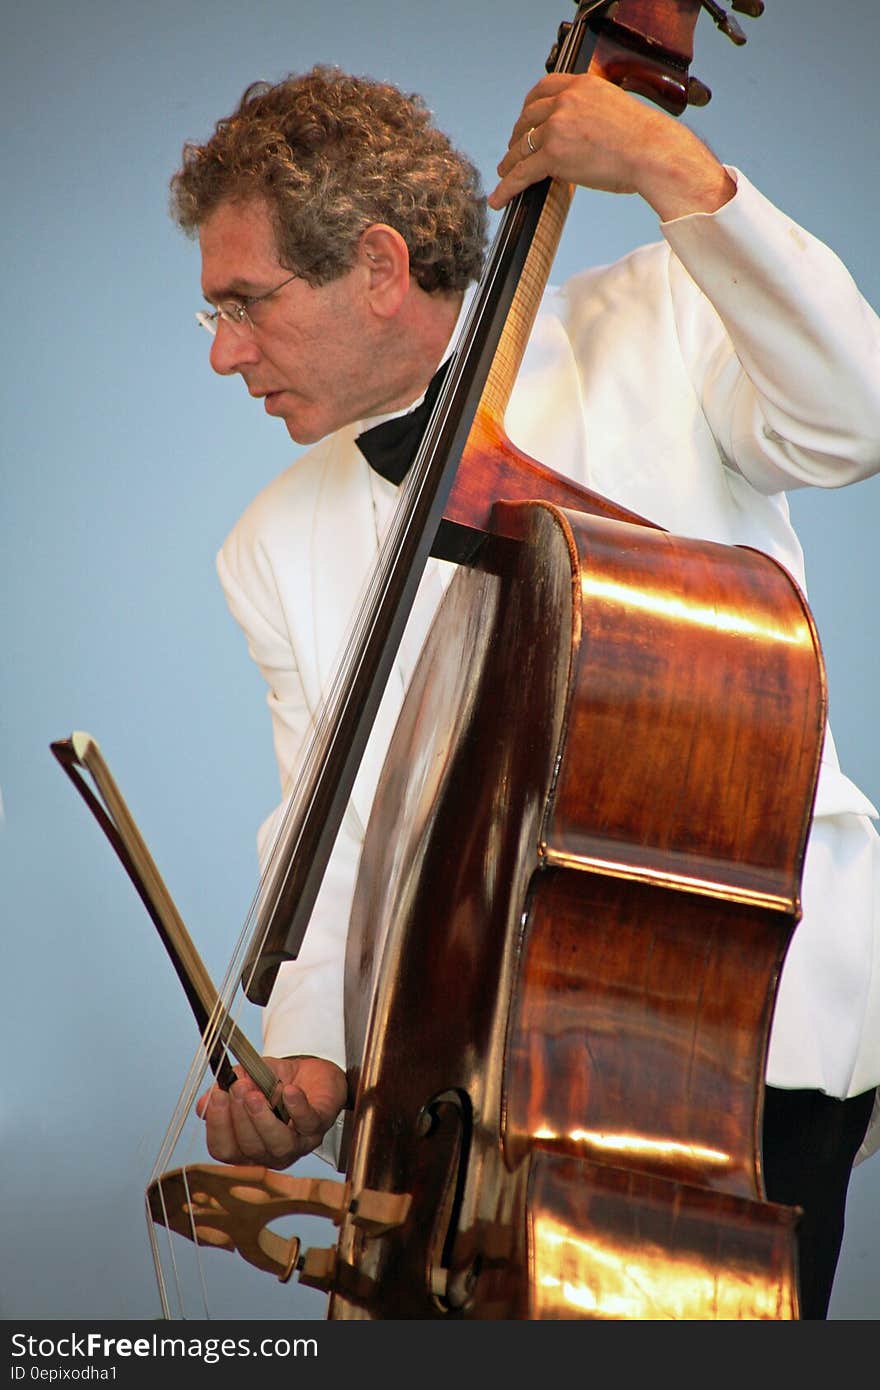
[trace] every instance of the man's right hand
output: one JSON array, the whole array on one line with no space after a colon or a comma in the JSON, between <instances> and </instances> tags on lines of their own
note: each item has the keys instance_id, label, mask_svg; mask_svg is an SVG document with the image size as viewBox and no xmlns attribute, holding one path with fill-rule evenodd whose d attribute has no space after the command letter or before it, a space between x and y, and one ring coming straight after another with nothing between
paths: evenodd
<instances>
[{"instance_id":1,"label":"man's right hand","mask_svg":"<svg viewBox=\"0 0 880 1390\"><path fill-rule=\"evenodd\" d=\"M304 1056L277 1059L269 1057L264 1059L277 1074L282 1084L281 1094L290 1116L290 1123L285 1125L277 1118L260 1090L238 1065L235 1069L237 1080L228 1093L215 1085L200 1097L196 1106L197 1114L206 1122L206 1144L213 1158L229 1164L252 1164L282 1170L318 1146L345 1103L347 1094L346 1074L335 1064L323 1058Z\"/></svg>"}]
</instances>

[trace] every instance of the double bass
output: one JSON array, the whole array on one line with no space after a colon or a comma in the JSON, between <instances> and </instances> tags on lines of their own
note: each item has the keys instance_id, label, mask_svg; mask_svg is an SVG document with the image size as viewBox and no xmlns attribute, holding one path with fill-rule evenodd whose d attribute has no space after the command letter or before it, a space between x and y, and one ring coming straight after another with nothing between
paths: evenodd
<instances>
[{"instance_id":1,"label":"double bass","mask_svg":"<svg viewBox=\"0 0 880 1390\"><path fill-rule=\"evenodd\" d=\"M347 1176L353 1190L412 1194L409 1219L375 1236L344 1219L334 1263L330 1317L627 1318L796 1317L795 1212L764 1200L759 1143L764 1068L775 986L799 908L798 888L824 727L824 685L817 635L803 597L781 567L754 552L679 538L554 487L506 439L501 422L519 358L533 266L528 263L443 516L479 519L488 534L475 562L457 571L412 679L372 808L350 928L346 980L347 1050L355 1065ZM668 97L668 74L632 73L632 47L621 57L618 26L644 22L648 10L684 25L699 6L619 5L601 28L589 66L656 99ZM489 479L483 495L502 499L481 513L473 479ZM540 226L530 255L547 264Z\"/></svg>"},{"instance_id":2,"label":"double bass","mask_svg":"<svg viewBox=\"0 0 880 1390\"><path fill-rule=\"evenodd\" d=\"M799 909L799 886L824 726L824 681L816 631L802 594L781 566L755 551L678 537L578 486L517 450L503 432L504 412L572 192L551 182L522 194L505 219L467 329L413 469L412 505L331 730L273 871L244 973L250 999L265 1003L281 961L295 956L418 577L430 550L460 561L408 690L373 804L349 932L345 1005L351 1091L339 1183L314 1183L256 1169L197 1166L156 1179L148 1196L153 1219L195 1239L236 1248L255 1264L328 1291L330 1319L781 1318L798 1316L794 1211L765 1201L759 1143L765 1057L776 984ZM605 0L580 4L551 55L556 71L592 71L677 113L708 95L687 73L700 0ZM319 1211L339 1226L335 1245L304 1253L266 1228L283 1211ZM736 38L739 27L714 3L704 6ZM759 0L743 0L735 8L758 15Z\"/></svg>"}]
</instances>

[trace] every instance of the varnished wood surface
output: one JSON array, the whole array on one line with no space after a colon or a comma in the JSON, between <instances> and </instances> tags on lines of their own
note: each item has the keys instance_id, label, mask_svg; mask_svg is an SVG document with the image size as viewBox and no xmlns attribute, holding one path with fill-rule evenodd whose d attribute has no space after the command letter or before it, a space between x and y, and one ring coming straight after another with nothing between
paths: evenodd
<instances>
[{"instance_id":1,"label":"varnished wood surface","mask_svg":"<svg viewBox=\"0 0 880 1390\"><path fill-rule=\"evenodd\" d=\"M798 1314L792 1235L796 1214L792 1209L763 1202L757 1203L647 1176L639 1172L563 1159L539 1151L534 1155L527 1205L529 1232L530 1296L529 1317L536 1319L669 1320L790 1320Z\"/></svg>"},{"instance_id":2,"label":"varnished wood surface","mask_svg":"<svg viewBox=\"0 0 880 1390\"><path fill-rule=\"evenodd\" d=\"M797 885L823 727L823 684L814 633L798 590L777 566L758 553L674 542L659 530L625 525L619 544L607 544L618 524L543 506L501 507L505 564L487 552L484 568L458 574L450 587L404 705L370 822L350 940L346 996L356 1104L351 1127L351 1182L381 1190L414 1192L413 1217L404 1229L371 1241L343 1222L339 1246L341 1266L367 1278L375 1296L332 1299L333 1317L530 1317L529 1182L548 1155L654 1179L736 1199L723 1210L747 1246L764 1249L757 1145L764 1057L779 967L798 914ZM749 626L718 621L730 603L731 565L748 598ZM773 1234L771 1280L792 1267L789 1217ZM706 774L711 754L731 750L724 787ZM447 1097L446 1130L425 1120L439 1096ZM717 794L728 795L736 814L709 814ZM732 730L721 743L717 711L724 701ZM677 772L659 800L658 767ZM782 1288L779 1307L794 1307L794 1291ZM644 546L656 548L646 584ZM767 839L782 870L771 870Z\"/></svg>"}]
</instances>

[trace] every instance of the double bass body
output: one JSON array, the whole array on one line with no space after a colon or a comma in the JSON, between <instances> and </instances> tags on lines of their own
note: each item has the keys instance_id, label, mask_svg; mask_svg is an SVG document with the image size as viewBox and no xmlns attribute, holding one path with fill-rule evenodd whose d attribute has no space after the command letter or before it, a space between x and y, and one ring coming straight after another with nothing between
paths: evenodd
<instances>
[{"instance_id":1,"label":"double bass body","mask_svg":"<svg viewBox=\"0 0 880 1390\"><path fill-rule=\"evenodd\" d=\"M345 1006L355 1101L346 1141L352 1186L413 1195L410 1218L402 1227L372 1238L343 1221L330 1312L331 1318L797 1317L793 1211L764 1202L758 1143L765 1053L778 972L799 911L798 886L824 724L824 685L815 632L803 598L785 572L765 556L539 503L500 504L478 565L456 573L401 712L368 829L349 940Z\"/></svg>"}]
</instances>

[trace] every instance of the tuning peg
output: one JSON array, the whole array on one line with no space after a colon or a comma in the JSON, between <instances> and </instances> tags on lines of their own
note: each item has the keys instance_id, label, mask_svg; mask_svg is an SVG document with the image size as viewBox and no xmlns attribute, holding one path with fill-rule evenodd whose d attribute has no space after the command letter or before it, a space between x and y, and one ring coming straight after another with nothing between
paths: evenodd
<instances>
[{"instance_id":1,"label":"tuning peg","mask_svg":"<svg viewBox=\"0 0 880 1390\"><path fill-rule=\"evenodd\" d=\"M746 35L736 20L718 4L713 0L701 0L701 4L708 13L718 28L730 38L738 46L744 45L747 41ZM745 4L752 3L752 0L739 0L741 2L733 7L742 11Z\"/></svg>"},{"instance_id":2,"label":"tuning peg","mask_svg":"<svg viewBox=\"0 0 880 1390\"><path fill-rule=\"evenodd\" d=\"M558 28L557 38L552 47L545 63L545 68L549 73L555 70L561 46L573 26L571 22L563 21Z\"/></svg>"},{"instance_id":3,"label":"tuning peg","mask_svg":"<svg viewBox=\"0 0 880 1390\"><path fill-rule=\"evenodd\" d=\"M709 87L696 77L690 76L687 83L687 101L688 105L700 107L707 105L711 99L712 93Z\"/></svg>"}]
</instances>

